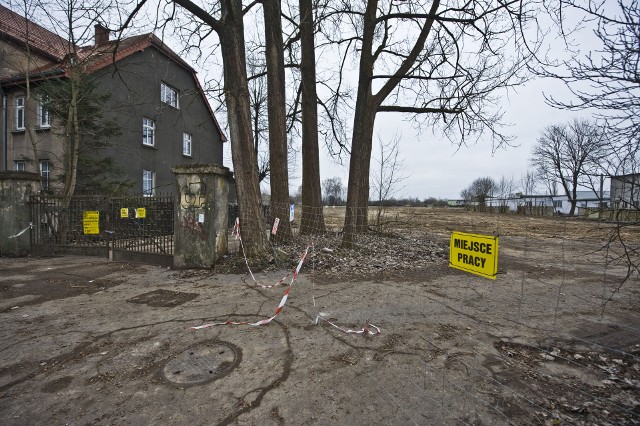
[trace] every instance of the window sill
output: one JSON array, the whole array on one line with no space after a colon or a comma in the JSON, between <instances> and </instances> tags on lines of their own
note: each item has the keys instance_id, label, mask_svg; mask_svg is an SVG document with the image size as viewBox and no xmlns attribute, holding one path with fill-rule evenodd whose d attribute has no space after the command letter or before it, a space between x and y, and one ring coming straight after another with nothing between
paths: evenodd
<instances>
[{"instance_id":1,"label":"window sill","mask_svg":"<svg viewBox=\"0 0 640 426\"><path fill-rule=\"evenodd\" d=\"M27 132L26 131L26 129L24 128L20 129L15 129L11 130L11 133L18 134Z\"/></svg>"},{"instance_id":2,"label":"window sill","mask_svg":"<svg viewBox=\"0 0 640 426\"><path fill-rule=\"evenodd\" d=\"M188 155L183 153L183 157L193 159L193 156L192 155Z\"/></svg>"},{"instance_id":3,"label":"window sill","mask_svg":"<svg viewBox=\"0 0 640 426\"><path fill-rule=\"evenodd\" d=\"M143 142L142 146L146 148L153 149L157 150L158 149L155 145L151 145L145 144Z\"/></svg>"},{"instance_id":4,"label":"window sill","mask_svg":"<svg viewBox=\"0 0 640 426\"><path fill-rule=\"evenodd\" d=\"M172 108L176 110L180 110L179 105L178 106L174 106L163 101L160 102L165 106Z\"/></svg>"},{"instance_id":5,"label":"window sill","mask_svg":"<svg viewBox=\"0 0 640 426\"><path fill-rule=\"evenodd\" d=\"M42 127L36 127L35 130L37 132L47 132L51 130L51 127L49 126L44 127L44 126Z\"/></svg>"}]
</instances>

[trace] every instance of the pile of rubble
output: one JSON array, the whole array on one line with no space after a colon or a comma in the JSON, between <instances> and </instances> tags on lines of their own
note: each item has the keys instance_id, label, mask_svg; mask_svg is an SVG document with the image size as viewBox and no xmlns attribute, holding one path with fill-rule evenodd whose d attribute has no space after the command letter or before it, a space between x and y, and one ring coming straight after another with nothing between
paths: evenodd
<instances>
[{"instance_id":1,"label":"pile of rubble","mask_svg":"<svg viewBox=\"0 0 640 426\"><path fill-rule=\"evenodd\" d=\"M350 275L363 275L383 271L403 271L416 270L436 264L443 265L447 264L448 248L446 244L423 238L405 237L386 234L368 234L358 235L354 249L341 248L342 234L333 233L314 237L312 242L306 241L290 242L273 246L273 255L263 264L250 265L257 270L295 267L306 247L311 247L304 268L312 268L316 271L333 274ZM229 272L244 273L246 269L241 251L225 258L216 269L220 268Z\"/></svg>"}]
</instances>

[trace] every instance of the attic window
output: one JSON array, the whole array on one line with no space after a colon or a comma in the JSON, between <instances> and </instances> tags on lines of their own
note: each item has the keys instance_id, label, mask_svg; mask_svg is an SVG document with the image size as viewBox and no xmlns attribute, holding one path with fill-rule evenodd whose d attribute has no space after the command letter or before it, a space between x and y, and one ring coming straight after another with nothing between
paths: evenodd
<instances>
[{"instance_id":1,"label":"attic window","mask_svg":"<svg viewBox=\"0 0 640 426\"><path fill-rule=\"evenodd\" d=\"M179 108L178 91L174 88L162 82L161 83L161 100L162 102L175 108Z\"/></svg>"}]
</instances>

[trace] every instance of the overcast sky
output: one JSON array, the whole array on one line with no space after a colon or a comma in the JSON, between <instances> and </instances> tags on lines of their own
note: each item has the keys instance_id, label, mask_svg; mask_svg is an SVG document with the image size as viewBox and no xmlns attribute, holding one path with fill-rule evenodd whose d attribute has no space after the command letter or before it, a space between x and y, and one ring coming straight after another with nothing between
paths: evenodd
<instances>
[{"instance_id":1,"label":"overcast sky","mask_svg":"<svg viewBox=\"0 0 640 426\"><path fill-rule=\"evenodd\" d=\"M407 178L401 185L396 197L417 197L421 199L429 197L452 199L460 198L460 192L478 177L490 176L497 180L503 176L517 180L527 171L531 150L541 130L548 125L569 121L576 117L589 117L586 113L573 113L552 108L544 103L543 91L557 93L565 90L560 83L550 80L536 80L502 98L503 108L506 112L505 122L512 124L504 130L509 134L515 136L514 146L498 150L492 154L491 142L488 138L470 147L458 148L445 138L430 134L418 135L411 125L402 119L400 114L378 114L377 123L377 131L382 137L392 138L396 132L401 134L400 149L400 158L404 161ZM348 167L338 166L327 157L325 149L325 155L321 165L321 179L336 176L341 177L346 186L348 175Z\"/></svg>"},{"instance_id":2,"label":"overcast sky","mask_svg":"<svg viewBox=\"0 0 640 426\"><path fill-rule=\"evenodd\" d=\"M554 109L545 104L543 91L564 100L569 99L567 91L560 82L552 80L535 80L526 85L502 94L502 108L506 113L503 121L512 125L503 129L505 133L514 136L513 147L500 148L493 153L489 136L472 146L459 148L437 132L426 131L419 135L402 114L392 113L378 113L376 121L376 134L374 138L374 157L376 152L377 136L388 140L400 134L400 158L405 164L404 173L407 177L394 192L395 197L417 197L421 199L428 197L455 199L460 198L460 192L478 177L489 176L497 180L504 176L518 181L527 170L533 145L543 128L550 125L567 122L576 117L589 117L588 113L574 113ZM343 159L344 166L337 165L328 155L326 147L321 145L321 180L340 176L346 188L348 177L348 158ZM205 86L212 73L220 76L220 69L214 66L208 69L202 69L203 63L211 65L211 57L203 61L193 61ZM162 37L175 52L182 52L182 45L170 31L161 32L156 30L157 35ZM291 170L291 194L295 194L300 184L300 170ZM230 143L225 145L225 165L231 168ZM14 0L0 0L20 12L20 5ZM247 24L247 31L261 31L260 25ZM144 25L145 18L141 15L139 31L152 30ZM552 40L551 50L562 49L557 41ZM589 31L581 31L581 37L593 37ZM219 121L226 124L226 117L218 114ZM263 189L268 191L268 184L263 184ZM40 22L45 26L50 26L45 22ZM321 55L317 61L323 62ZM375 160L371 168L375 170ZM155 15L153 7L150 14ZM582 45L594 45L587 42ZM216 100L211 103L216 107ZM302 164L298 161L298 169Z\"/></svg>"}]
</instances>

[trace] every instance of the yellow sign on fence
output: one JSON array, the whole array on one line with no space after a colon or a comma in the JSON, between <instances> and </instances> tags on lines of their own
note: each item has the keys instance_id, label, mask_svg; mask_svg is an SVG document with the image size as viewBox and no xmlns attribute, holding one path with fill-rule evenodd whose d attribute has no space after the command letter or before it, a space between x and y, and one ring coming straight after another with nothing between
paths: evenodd
<instances>
[{"instance_id":1,"label":"yellow sign on fence","mask_svg":"<svg viewBox=\"0 0 640 426\"><path fill-rule=\"evenodd\" d=\"M136 218L141 219L147 218L146 217L146 208L142 208L136 208Z\"/></svg>"},{"instance_id":2,"label":"yellow sign on fence","mask_svg":"<svg viewBox=\"0 0 640 426\"><path fill-rule=\"evenodd\" d=\"M453 232L451 236L449 266L461 270L491 279L496 279L498 267L498 237L463 233L459 232Z\"/></svg>"},{"instance_id":3,"label":"yellow sign on fence","mask_svg":"<svg viewBox=\"0 0 640 426\"><path fill-rule=\"evenodd\" d=\"M129 216L129 209L125 207L120 209L120 217L123 218L128 218Z\"/></svg>"},{"instance_id":4,"label":"yellow sign on fence","mask_svg":"<svg viewBox=\"0 0 640 426\"><path fill-rule=\"evenodd\" d=\"M83 231L85 235L99 235L99 211L83 211Z\"/></svg>"}]
</instances>

